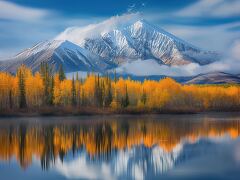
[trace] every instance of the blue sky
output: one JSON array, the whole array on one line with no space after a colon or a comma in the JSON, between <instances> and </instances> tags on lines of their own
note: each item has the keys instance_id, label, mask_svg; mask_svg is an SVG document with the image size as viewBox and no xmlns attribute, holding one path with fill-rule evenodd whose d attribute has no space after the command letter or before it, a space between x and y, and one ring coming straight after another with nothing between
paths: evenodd
<instances>
[{"instance_id":1,"label":"blue sky","mask_svg":"<svg viewBox=\"0 0 240 180\"><path fill-rule=\"evenodd\" d=\"M231 45L235 40L240 38L240 0L150 0L93 0L89 1L83 0L0 0L0 58L3 59L19 52L24 49L32 46L40 41L53 38L69 26L82 26L93 23L96 23L114 16L126 13L140 12L145 19L159 26L181 38L191 43L204 49L222 51Z\"/></svg>"}]
</instances>

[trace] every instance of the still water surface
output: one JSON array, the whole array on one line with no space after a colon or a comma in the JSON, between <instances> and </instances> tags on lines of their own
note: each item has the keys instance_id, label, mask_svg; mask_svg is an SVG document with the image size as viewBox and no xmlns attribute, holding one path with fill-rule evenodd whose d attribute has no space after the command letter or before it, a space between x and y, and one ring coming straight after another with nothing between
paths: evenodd
<instances>
[{"instance_id":1,"label":"still water surface","mask_svg":"<svg viewBox=\"0 0 240 180\"><path fill-rule=\"evenodd\" d=\"M0 118L0 179L6 180L11 179L58 179L161 179L240 179L240 113L217 113L215 114L173 115L115 116L65 117L44 117L22 118Z\"/></svg>"}]
</instances>

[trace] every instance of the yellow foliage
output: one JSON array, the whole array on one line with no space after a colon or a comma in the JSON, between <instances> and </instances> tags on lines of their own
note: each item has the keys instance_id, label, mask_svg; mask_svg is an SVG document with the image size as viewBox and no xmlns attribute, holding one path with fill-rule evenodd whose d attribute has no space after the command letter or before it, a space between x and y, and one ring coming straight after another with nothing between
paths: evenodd
<instances>
[{"instance_id":1,"label":"yellow foliage","mask_svg":"<svg viewBox=\"0 0 240 180\"><path fill-rule=\"evenodd\" d=\"M195 110L240 110L240 86L236 85L227 86L221 85L182 85L170 78L165 78L159 81L147 80L143 82L120 78L115 82L106 77L99 77L93 74L90 75L82 82L75 80L74 85L75 85L74 90L75 95L73 97L73 84L72 80L66 79L62 81L59 80L59 74L54 74L53 99L53 104L66 106L71 105L72 97L76 98L77 105L88 106L108 106L114 109L122 107L123 101L128 101L125 105L140 109L145 108L157 110L176 110L180 109ZM18 107L19 83L19 76L20 71L24 75L26 96L26 102L29 107L38 107L44 105L43 101L45 94L43 78L38 72L33 75L30 69L23 65L18 70L16 76L10 74L5 72L0 72L0 109L4 109ZM97 103L96 101L101 101Z\"/></svg>"}]
</instances>

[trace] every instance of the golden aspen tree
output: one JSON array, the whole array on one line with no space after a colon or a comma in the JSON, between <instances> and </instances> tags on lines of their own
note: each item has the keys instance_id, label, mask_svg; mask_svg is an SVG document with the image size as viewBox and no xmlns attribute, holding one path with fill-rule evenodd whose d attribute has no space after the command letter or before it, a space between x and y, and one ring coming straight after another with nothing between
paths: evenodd
<instances>
[{"instance_id":1,"label":"golden aspen tree","mask_svg":"<svg viewBox=\"0 0 240 180\"><path fill-rule=\"evenodd\" d=\"M183 85L170 78L165 78L159 81L145 80L143 82L131 80L130 78L126 79L121 78L111 80L109 76L101 76L92 74L88 74L87 78L83 80L79 80L77 75L75 80L64 79L60 80L58 72L54 75L52 71L52 68L45 64L41 64L40 72L37 72L33 75L30 69L23 65L19 67L19 68L15 76L5 72L0 72L0 109L11 109L19 107L40 107L46 105L52 106L57 105L67 106L72 105L99 107L109 107L113 109L118 109L127 107L152 110L158 110L162 111L167 110L179 110L183 109L188 110L198 110L202 111L215 110L240 110L240 85Z\"/></svg>"}]
</instances>

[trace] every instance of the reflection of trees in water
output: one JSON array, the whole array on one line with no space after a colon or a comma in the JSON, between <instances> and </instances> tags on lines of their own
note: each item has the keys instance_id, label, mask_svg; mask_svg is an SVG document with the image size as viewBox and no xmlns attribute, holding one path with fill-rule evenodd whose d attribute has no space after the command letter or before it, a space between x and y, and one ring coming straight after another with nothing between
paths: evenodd
<instances>
[{"instance_id":1,"label":"reflection of trees in water","mask_svg":"<svg viewBox=\"0 0 240 180\"><path fill-rule=\"evenodd\" d=\"M19 134L18 132L19 142L19 152L20 156L19 161L21 165L21 166L25 168L27 166L27 162L25 162L25 160L24 156L26 152L25 151L25 143L27 142L25 142L27 130L25 126L22 123L19 128Z\"/></svg>"},{"instance_id":2,"label":"reflection of trees in water","mask_svg":"<svg viewBox=\"0 0 240 180\"><path fill-rule=\"evenodd\" d=\"M111 152L112 148L112 131L111 127L108 123L104 122L103 124L99 124L95 129L95 134L96 150L97 154L101 154L99 153L104 152L105 159L106 158L108 158Z\"/></svg>"},{"instance_id":3,"label":"reflection of trees in water","mask_svg":"<svg viewBox=\"0 0 240 180\"><path fill-rule=\"evenodd\" d=\"M54 141L53 143L54 137L54 133L53 128L54 128L53 126L49 126L49 127L43 130L43 136L45 144L44 147L41 157L41 165L43 169L47 169L49 168L49 164L50 162L55 160L54 149ZM62 152L60 148L59 154L60 158L62 157L61 154Z\"/></svg>"},{"instance_id":4,"label":"reflection of trees in water","mask_svg":"<svg viewBox=\"0 0 240 180\"><path fill-rule=\"evenodd\" d=\"M238 137L240 132L240 121L196 121L184 120L180 123L176 120L165 120L161 121L153 120L120 120L116 121L112 120L112 121L81 122L60 124L49 124L47 125L30 123L28 124L18 124L13 126L12 124L2 127L0 125L0 141L1 145L0 154L0 159L9 161L12 156L16 157L22 167L25 168L31 163L33 155L37 156L41 161L41 165L43 169L48 169L51 163L54 163L57 156L64 162L64 158L68 152L72 151L73 157L77 151L87 151L90 160L107 160L111 157L112 153L120 149L131 148L142 144L147 147L159 146L166 151L171 151L183 139L193 142L202 137L218 137L227 133L234 138Z\"/></svg>"}]
</instances>

